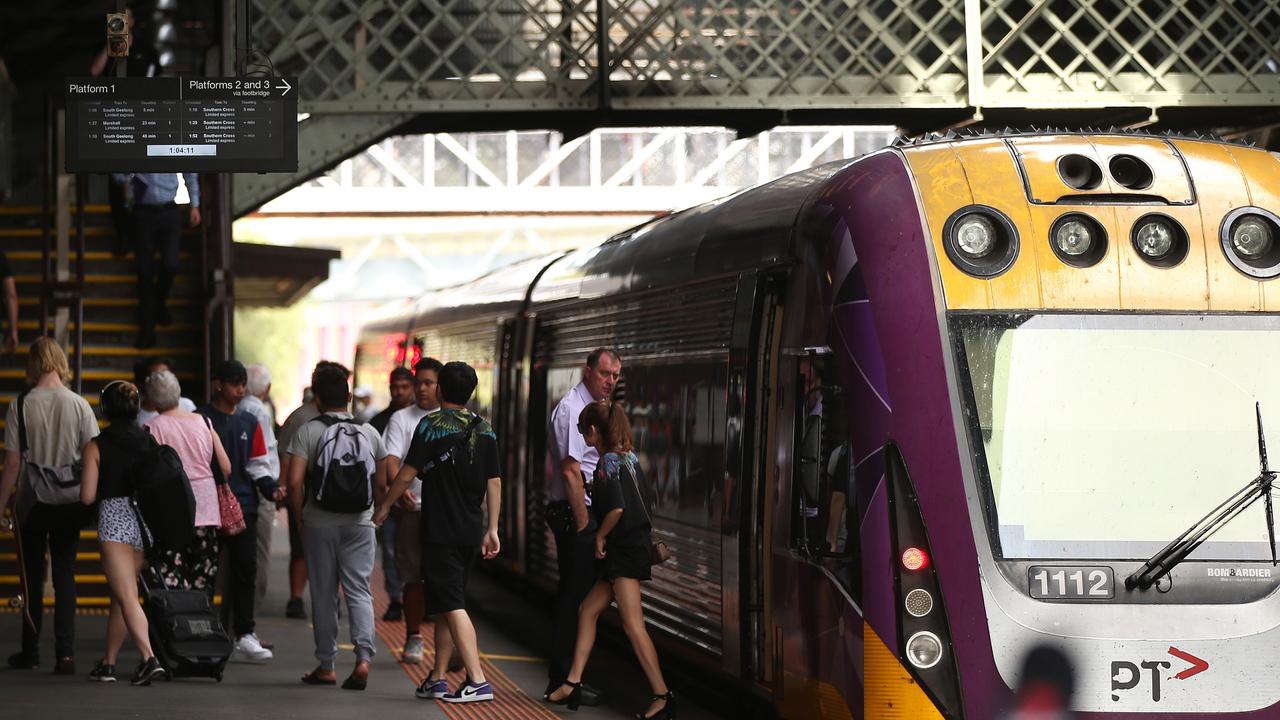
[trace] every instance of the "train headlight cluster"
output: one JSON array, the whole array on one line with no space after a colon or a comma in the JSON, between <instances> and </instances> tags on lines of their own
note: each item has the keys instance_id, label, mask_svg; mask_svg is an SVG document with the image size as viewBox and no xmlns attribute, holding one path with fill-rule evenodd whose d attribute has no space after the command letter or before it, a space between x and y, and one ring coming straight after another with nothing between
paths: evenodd
<instances>
[{"instance_id":1,"label":"train headlight cluster","mask_svg":"<svg viewBox=\"0 0 1280 720\"><path fill-rule=\"evenodd\" d=\"M909 638L906 644L906 655L909 662L917 668L922 669L931 668L939 662L942 656L943 648L941 641L934 633L927 631L922 631L916 633Z\"/></svg>"},{"instance_id":2,"label":"train headlight cluster","mask_svg":"<svg viewBox=\"0 0 1280 720\"><path fill-rule=\"evenodd\" d=\"M985 278L994 277L1006 271L1016 259L1018 251L1018 239L1016 230L1012 222L1007 216L991 207L980 205L971 205L959 209L950 216L943 227L944 246L948 256L957 267L972 276Z\"/></svg>"},{"instance_id":3,"label":"train headlight cluster","mask_svg":"<svg viewBox=\"0 0 1280 720\"><path fill-rule=\"evenodd\" d=\"M1277 242L1277 237L1280 233L1280 219L1274 213L1255 207L1246 207L1234 210L1224 218L1220 231L1220 241L1227 259L1239 270L1245 274L1258 279L1267 279L1280 276L1280 246Z\"/></svg>"},{"instance_id":4,"label":"train headlight cluster","mask_svg":"<svg viewBox=\"0 0 1280 720\"><path fill-rule=\"evenodd\" d=\"M1107 239L1105 231L1101 224L1089 216L1078 213L1069 213L1058 218L1050 228L1050 245L1057 257L1065 263L1075 267L1088 267L1098 263L1107 253Z\"/></svg>"}]
</instances>

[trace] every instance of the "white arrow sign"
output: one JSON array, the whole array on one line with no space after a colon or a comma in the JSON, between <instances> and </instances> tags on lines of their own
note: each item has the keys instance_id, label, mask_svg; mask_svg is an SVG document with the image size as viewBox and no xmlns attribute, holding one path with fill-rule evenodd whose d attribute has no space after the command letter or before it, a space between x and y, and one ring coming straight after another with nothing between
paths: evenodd
<instances>
[{"instance_id":1,"label":"white arrow sign","mask_svg":"<svg viewBox=\"0 0 1280 720\"><path fill-rule=\"evenodd\" d=\"M282 85L275 86L275 89L283 89L282 97L288 93L291 88L291 85L287 83L286 79L280 78L280 81L284 84Z\"/></svg>"}]
</instances>

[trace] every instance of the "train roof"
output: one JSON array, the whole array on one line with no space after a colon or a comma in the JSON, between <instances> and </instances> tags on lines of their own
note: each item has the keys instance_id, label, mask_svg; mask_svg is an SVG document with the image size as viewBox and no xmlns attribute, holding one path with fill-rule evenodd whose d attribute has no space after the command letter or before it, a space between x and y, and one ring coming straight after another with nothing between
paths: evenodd
<instances>
[{"instance_id":1,"label":"train roof","mask_svg":"<svg viewBox=\"0 0 1280 720\"><path fill-rule=\"evenodd\" d=\"M708 277L783 262L794 253L792 229L809 196L853 160L840 160L809 169L686 210L661 217L617 235L596 246L575 251L554 262L532 289L531 307L576 298L589 298L682 283L694 278Z\"/></svg>"}]
</instances>

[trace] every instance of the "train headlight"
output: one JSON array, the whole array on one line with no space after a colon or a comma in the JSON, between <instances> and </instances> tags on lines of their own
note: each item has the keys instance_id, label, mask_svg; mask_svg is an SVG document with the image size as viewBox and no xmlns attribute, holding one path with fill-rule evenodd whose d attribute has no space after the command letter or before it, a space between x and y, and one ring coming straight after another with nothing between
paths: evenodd
<instances>
[{"instance_id":1,"label":"train headlight","mask_svg":"<svg viewBox=\"0 0 1280 720\"><path fill-rule=\"evenodd\" d=\"M1280 233L1280 217L1269 211L1254 207L1247 207L1234 210L1225 217L1220 228L1220 241L1225 255L1236 269L1251 277L1259 279L1270 279L1280 275L1280 244L1276 241Z\"/></svg>"},{"instance_id":2,"label":"train headlight","mask_svg":"<svg viewBox=\"0 0 1280 720\"><path fill-rule=\"evenodd\" d=\"M936 635L927 631L922 631L916 633L909 638L906 644L906 657L913 666L920 669L927 669L937 664L941 659L943 651L942 643Z\"/></svg>"},{"instance_id":3,"label":"train headlight","mask_svg":"<svg viewBox=\"0 0 1280 720\"><path fill-rule=\"evenodd\" d=\"M1143 260L1158 267L1173 267L1182 262L1188 254L1189 244L1187 232L1177 221L1168 216L1160 214L1149 214L1140 218L1134 223L1131 238L1133 247Z\"/></svg>"},{"instance_id":4,"label":"train headlight","mask_svg":"<svg viewBox=\"0 0 1280 720\"><path fill-rule=\"evenodd\" d=\"M1086 224L1078 220L1071 220L1062 224L1056 231L1054 240L1058 248L1064 253L1074 256L1078 256L1087 252L1093 244L1093 235Z\"/></svg>"},{"instance_id":5,"label":"train headlight","mask_svg":"<svg viewBox=\"0 0 1280 720\"><path fill-rule=\"evenodd\" d=\"M1273 245L1273 234L1271 229L1265 221L1260 218L1247 216L1235 224L1231 231L1231 243L1236 252L1243 257L1249 259L1261 258Z\"/></svg>"},{"instance_id":6,"label":"train headlight","mask_svg":"<svg viewBox=\"0 0 1280 720\"><path fill-rule=\"evenodd\" d=\"M1056 256L1064 263L1076 267L1089 267L1100 261L1107 253L1107 238L1105 230L1101 224L1090 216L1080 213L1069 213L1059 217L1050 228L1050 245Z\"/></svg>"},{"instance_id":7,"label":"train headlight","mask_svg":"<svg viewBox=\"0 0 1280 720\"><path fill-rule=\"evenodd\" d=\"M948 218L943 228L943 243L947 255L958 268L971 275L983 278L994 277L1006 271L1017 257L1018 249L1018 239L1016 229L1007 216L991 207L980 205L970 205L957 210Z\"/></svg>"},{"instance_id":8,"label":"train headlight","mask_svg":"<svg viewBox=\"0 0 1280 720\"><path fill-rule=\"evenodd\" d=\"M996 237L996 232L994 224L981 214L972 213L963 217L957 222L955 232L957 245L962 252L972 258L977 259L987 255L995 245Z\"/></svg>"},{"instance_id":9,"label":"train headlight","mask_svg":"<svg viewBox=\"0 0 1280 720\"><path fill-rule=\"evenodd\" d=\"M1158 221L1149 221L1140 226L1135 233L1135 244L1140 252L1148 257L1157 258L1166 255L1172 247L1173 241L1173 233L1166 223Z\"/></svg>"},{"instance_id":10,"label":"train headlight","mask_svg":"<svg viewBox=\"0 0 1280 720\"><path fill-rule=\"evenodd\" d=\"M906 596L904 603L905 610L913 617L919 618L928 614L933 608L933 597L929 592L923 589L918 588L910 591Z\"/></svg>"}]
</instances>

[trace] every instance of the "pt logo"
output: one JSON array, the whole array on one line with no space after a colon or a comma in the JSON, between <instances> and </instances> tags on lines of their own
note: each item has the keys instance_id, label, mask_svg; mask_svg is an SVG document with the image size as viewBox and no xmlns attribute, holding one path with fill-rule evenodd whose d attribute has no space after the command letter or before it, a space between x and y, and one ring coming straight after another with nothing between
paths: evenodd
<instances>
[{"instance_id":1,"label":"pt logo","mask_svg":"<svg viewBox=\"0 0 1280 720\"><path fill-rule=\"evenodd\" d=\"M1161 702L1161 670L1171 668L1173 664L1169 661L1144 660L1137 663L1126 661L1112 661L1111 666L1111 700L1119 702L1120 696L1116 691L1126 691L1135 689L1142 682L1144 670L1150 675L1152 702ZM1171 646L1167 653L1180 660L1190 663L1189 667L1173 675L1174 680L1185 680L1209 669L1209 663L1191 654Z\"/></svg>"}]
</instances>

